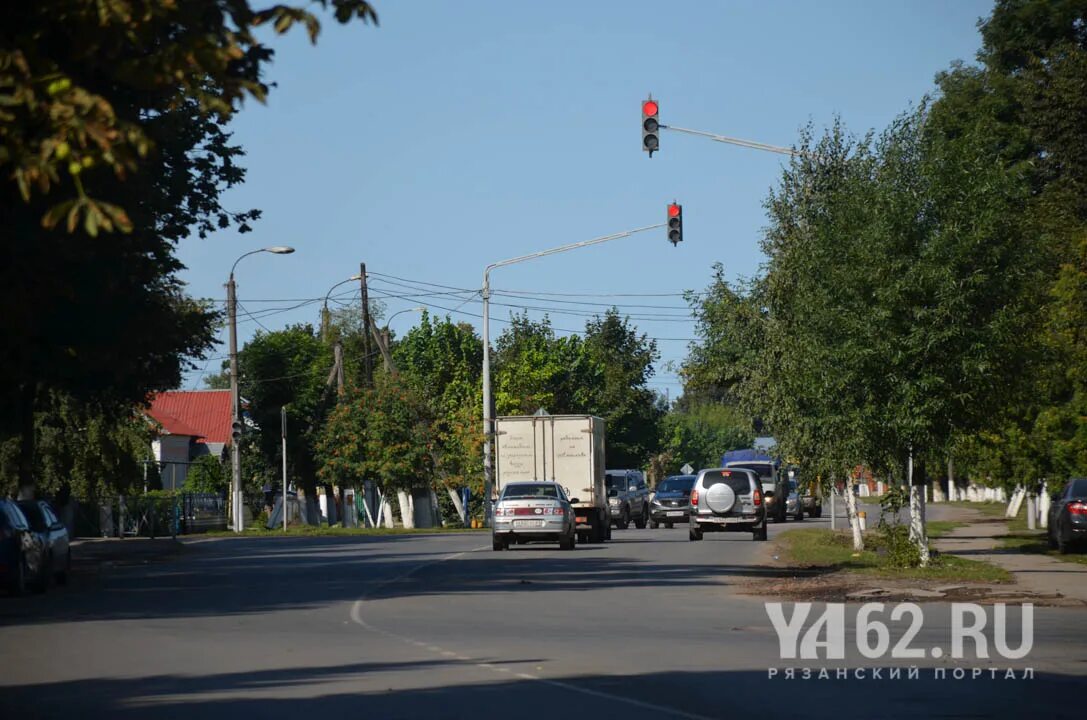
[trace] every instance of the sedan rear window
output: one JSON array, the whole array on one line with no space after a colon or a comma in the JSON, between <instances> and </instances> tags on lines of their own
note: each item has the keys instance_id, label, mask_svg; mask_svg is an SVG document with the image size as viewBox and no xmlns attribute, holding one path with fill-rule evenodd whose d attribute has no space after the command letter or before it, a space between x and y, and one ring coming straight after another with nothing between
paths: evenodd
<instances>
[{"instance_id":1,"label":"sedan rear window","mask_svg":"<svg viewBox=\"0 0 1087 720\"><path fill-rule=\"evenodd\" d=\"M687 492L691 490L695 480L695 476L678 476L667 478L661 482L659 486L656 488L657 492Z\"/></svg>"},{"instance_id":2,"label":"sedan rear window","mask_svg":"<svg viewBox=\"0 0 1087 720\"><path fill-rule=\"evenodd\" d=\"M1070 488L1071 497L1087 497L1087 479L1082 478L1073 480L1071 490Z\"/></svg>"},{"instance_id":3,"label":"sedan rear window","mask_svg":"<svg viewBox=\"0 0 1087 720\"><path fill-rule=\"evenodd\" d=\"M520 498L549 498L554 499L558 498L555 485L545 484L534 485L530 484L518 485L506 486L502 497L505 499Z\"/></svg>"}]
</instances>

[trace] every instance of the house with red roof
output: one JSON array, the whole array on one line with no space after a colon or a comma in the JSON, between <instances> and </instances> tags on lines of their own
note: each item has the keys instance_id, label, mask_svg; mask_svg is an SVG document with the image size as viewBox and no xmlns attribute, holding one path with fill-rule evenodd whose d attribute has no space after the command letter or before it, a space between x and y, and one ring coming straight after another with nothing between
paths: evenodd
<instances>
[{"instance_id":1,"label":"house with red roof","mask_svg":"<svg viewBox=\"0 0 1087 720\"><path fill-rule=\"evenodd\" d=\"M190 464L206 454L222 458L231 441L231 396L229 390L164 391L155 395L146 413L159 429L158 437L152 442L152 452L159 465L164 490L178 489L184 484Z\"/></svg>"}]
</instances>

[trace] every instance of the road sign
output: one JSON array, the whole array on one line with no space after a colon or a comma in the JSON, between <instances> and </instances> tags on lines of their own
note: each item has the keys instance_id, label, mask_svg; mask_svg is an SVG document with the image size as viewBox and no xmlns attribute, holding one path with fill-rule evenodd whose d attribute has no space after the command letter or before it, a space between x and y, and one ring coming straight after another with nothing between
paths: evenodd
<instances>
[{"instance_id":1,"label":"road sign","mask_svg":"<svg viewBox=\"0 0 1087 720\"><path fill-rule=\"evenodd\" d=\"M694 468L688 463L686 463L680 469L683 474L691 474L694 472Z\"/></svg>"}]
</instances>

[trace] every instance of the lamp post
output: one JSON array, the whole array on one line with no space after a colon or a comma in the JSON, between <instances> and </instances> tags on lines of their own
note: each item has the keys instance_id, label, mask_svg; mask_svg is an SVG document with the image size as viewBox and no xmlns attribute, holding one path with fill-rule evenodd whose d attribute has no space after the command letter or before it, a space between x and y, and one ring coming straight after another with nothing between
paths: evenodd
<instances>
[{"instance_id":1,"label":"lamp post","mask_svg":"<svg viewBox=\"0 0 1087 720\"><path fill-rule=\"evenodd\" d=\"M242 428L238 374L237 339L237 316L236 286L234 277L235 269L241 260L251 255L266 252L274 254L289 254L294 252L294 248L287 246L272 246L245 253L236 259L232 265L227 285L227 309L229 320L229 343L232 420L231 464L232 474L232 508L235 532L242 532L244 525L242 514L241 455L240 444Z\"/></svg>"},{"instance_id":2,"label":"lamp post","mask_svg":"<svg viewBox=\"0 0 1087 720\"><path fill-rule=\"evenodd\" d=\"M337 283L330 287L324 298L322 312L322 324L321 329L323 338L327 331L328 319L328 301L333 290L340 286L349 282L354 282L362 279L362 275L356 274L348 278Z\"/></svg>"},{"instance_id":3,"label":"lamp post","mask_svg":"<svg viewBox=\"0 0 1087 720\"><path fill-rule=\"evenodd\" d=\"M390 350L388 346L389 329L391 321L397 316L404 313L416 311L421 312L427 309L425 306L417 306L399 311L395 313L386 321L384 328L379 337L379 335L376 325L372 327L374 340L379 350L382 355L386 370L395 376L397 373L397 369L393 361Z\"/></svg>"},{"instance_id":4,"label":"lamp post","mask_svg":"<svg viewBox=\"0 0 1087 720\"><path fill-rule=\"evenodd\" d=\"M494 474L491 443L493 436L493 419L491 395L490 355L489 342L489 307L490 289L489 278L491 271L497 268L568 251L599 244L626 237L642 232L665 227L665 222L579 242L568 244L542 251L490 264L484 268L481 297L482 304L483 362L482 360L484 456L484 521L486 526L491 526L493 484Z\"/></svg>"}]
</instances>

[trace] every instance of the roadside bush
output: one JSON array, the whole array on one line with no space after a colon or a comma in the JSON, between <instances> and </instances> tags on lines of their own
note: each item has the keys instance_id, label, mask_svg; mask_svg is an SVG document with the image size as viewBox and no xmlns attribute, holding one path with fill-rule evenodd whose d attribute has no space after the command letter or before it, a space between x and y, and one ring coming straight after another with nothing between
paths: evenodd
<instances>
[{"instance_id":1,"label":"roadside bush","mask_svg":"<svg viewBox=\"0 0 1087 720\"><path fill-rule=\"evenodd\" d=\"M907 491L903 486L892 485L880 500L881 511L876 540L876 549L884 565L893 568L914 568L920 566L921 558L919 548L910 540L908 527L899 522L899 512L908 505L909 499ZM892 520L888 522L888 514Z\"/></svg>"}]
</instances>

